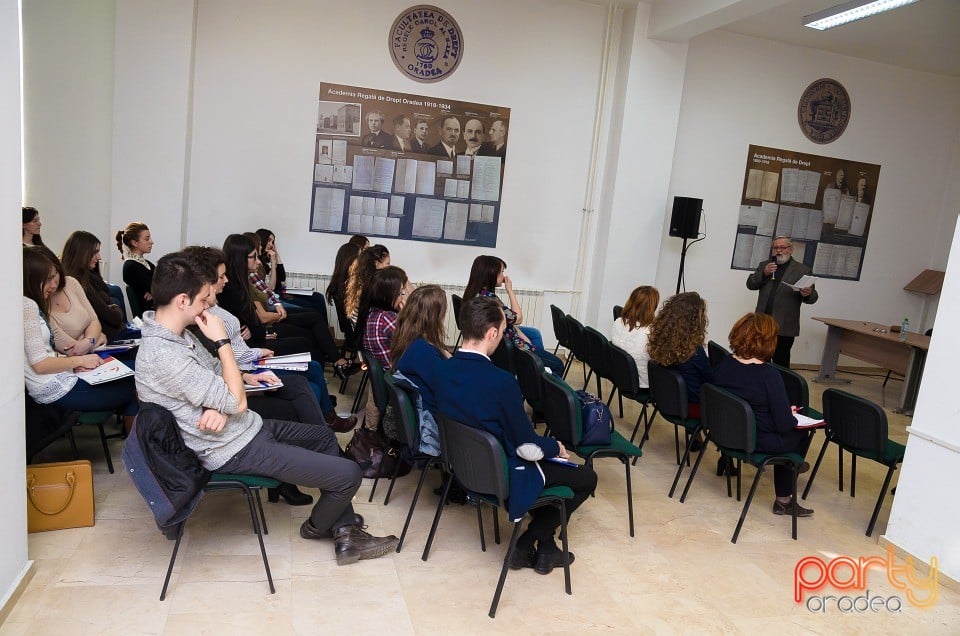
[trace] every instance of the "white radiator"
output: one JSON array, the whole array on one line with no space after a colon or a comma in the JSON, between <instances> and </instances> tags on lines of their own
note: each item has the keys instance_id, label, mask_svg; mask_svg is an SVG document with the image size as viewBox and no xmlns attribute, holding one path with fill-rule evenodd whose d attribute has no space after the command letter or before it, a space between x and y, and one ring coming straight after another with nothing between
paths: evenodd
<instances>
[{"instance_id":1,"label":"white radiator","mask_svg":"<svg viewBox=\"0 0 960 636\"><path fill-rule=\"evenodd\" d=\"M544 294L542 290L519 289L514 288L514 292L521 306L523 314L523 324L541 329L543 310ZM293 272L287 272L286 286L300 288L309 288L325 294L330 278L330 274L317 274ZM446 319L447 344L452 346L456 340L459 332L454 318L452 300L449 300L451 294L462 295L466 286L425 281L414 283L418 286L428 284L437 284L445 290L448 296L448 308ZM343 334L339 329L337 316L333 306L327 304L328 323L334 328L337 339L343 338ZM500 292L501 300L507 300L505 292ZM544 336L549 337L549 333Z\"/></svg>"}]
</instances>

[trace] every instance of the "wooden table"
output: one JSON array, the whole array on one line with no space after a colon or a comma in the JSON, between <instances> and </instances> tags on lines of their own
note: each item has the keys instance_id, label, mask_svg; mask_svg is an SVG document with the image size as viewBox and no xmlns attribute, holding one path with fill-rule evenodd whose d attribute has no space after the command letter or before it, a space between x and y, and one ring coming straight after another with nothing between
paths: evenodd
<instances>
[{"instance_id":1,"label":"wooden table","mask_svg":"<svg viewBox=\"0 0 960 636\"><path fill-rule=\"evenodd\" d=\"M843 381L836 378L838 357L842 354L885 368L904 376L900 405L896 412L912 415L915 404L930 340L929 336L908 332L906 341L901 341L898 333L889 333L889 326L870 322L817 317L813 318L829 326L817 381Z\"/></svg>"}]
</instances>

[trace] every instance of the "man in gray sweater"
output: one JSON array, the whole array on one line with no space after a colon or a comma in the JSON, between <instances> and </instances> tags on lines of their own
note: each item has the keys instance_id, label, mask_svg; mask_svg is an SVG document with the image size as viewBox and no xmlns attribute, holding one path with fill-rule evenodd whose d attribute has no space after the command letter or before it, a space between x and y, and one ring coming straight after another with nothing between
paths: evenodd
<instances>
[{"instance_id":1,"label":"man in gray sweater","mask_svg":"<svg viewBox=\"0 0 960 636\"><path fill-rule=\"evenodd\" d=\"M289 483L318 488L322 493L300 530L301 536L309 539L334 538L338 566L379 557L394 550L399 540L394 536L374 537L363 530L363 518L354 512L351 501L363 478L359 467L354 461L340 457L336 439L329 427L265 419L247 408L243 374L239 370L222 320L207 311L213 275L208 264L185 253L173 253L160 258L155 271L151 290L157 310L145 313L141 344L137 357L136 385L140 400L163 406L173 413L187 446L194 450L205 468L229 473L263 475ZM213 358L185 327L194 324L215 344L219 360Z\"/></svg>"}]
</instances>

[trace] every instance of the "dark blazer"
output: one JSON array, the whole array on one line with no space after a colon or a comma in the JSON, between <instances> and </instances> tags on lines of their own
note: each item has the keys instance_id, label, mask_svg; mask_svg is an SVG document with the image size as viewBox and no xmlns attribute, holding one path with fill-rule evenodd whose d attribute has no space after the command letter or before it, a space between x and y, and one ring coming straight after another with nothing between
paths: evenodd
<instances>
[{"instance_id":1,"label":"dark blazer","mask_svg":"<svg viewBox=\"0 0 960 636\"><path fill-rule=\"evenodd\" d=\"M799 336L799 318L801 304L813 304L819 299L815 286L809 296L805 298L798 292L780 283L795 284L802 276L812 272L809 267L791 258L785 265L779 266L775 274L776 279L765 277L762 271L770 260L764 260L747 279L746 285L749 290L760 290L755 311L764 314L769 296L774 293L772 316L779 325L779 336L794 337Z\"/></svg>"},{"instance_id":2,"label":"dark blazer","mask_svg":"<svg viewBox=\"0 0 960 636\"><path fill-rule=\"evenodd\" d=\"M546 458L557 457L560 447L555 439L538 435L524 409L522 396L516 378L479 354L459 351L450 359L440 363L441 371L436 374L435 399L440 413L464 424L487 431L496 437L504 448L510 469L510 491L509 512L511 520L522 517L542 491L544 479L536 464L516 457L516 447L526 443L535 444L542 449Z\"/></svg>"},{"instance_id":3,"label":"dark blazer","mask_svg":"<svg viewBox=\"0 0 960 636\"><path fill-rule=\"evenodd\" d=\"M382 148L392 149L394 147L393 140L393 136L381 130L377 133L367 133L362 139L361 143L363 147Z\"/></svg>"},{"instance_id":4,"label":"dark blazer","mask_svg":"<svg viewBox=\"0 0 960 636\"><path fill-rule=\"evenodd\" d=\"M498 150L493 142L483 142L477 154L481 156L498 156L505 159L506 149L506 143Z\"/></svg>"},{"instance_id":5,"label":"dark blazer","mask_svg":"<svg viewBox=\"0 0 960 636\"><path fill-rule=\"evenodd\" d=\"M145 296L151 291L153 273L155 269L155 265L148 260L149 269L145 267L138 262L128 259L124 261L122 268L122 276L124 283L130 287L137 295L142 311L151 310L156 308L152 300L147 300Z\"/></svg>"},{"instance_id":6,"label":"dark blazer","mask_svg":"<svg viewBox=\"0 0 960 636\"><path fill-rule=\"evenodd\" d=\"M414 137L412 137L410 141L412 152L427 154L431 153L431 148L425 143L420 142L419 140Z\"/></svg>"},{"instance_id":7,"label":"dark blazer","mask_svg":"<svg viewBox=\"0 0 960 636\"><path fill-rule=\"evenodd\" d=\"M441 141L436 144L429 149L429 153L437 156L449 158L447 149ZM458 155L463 154L461 150L459 150L455 145L455 154Z\"/></svg>"}]
</instances>

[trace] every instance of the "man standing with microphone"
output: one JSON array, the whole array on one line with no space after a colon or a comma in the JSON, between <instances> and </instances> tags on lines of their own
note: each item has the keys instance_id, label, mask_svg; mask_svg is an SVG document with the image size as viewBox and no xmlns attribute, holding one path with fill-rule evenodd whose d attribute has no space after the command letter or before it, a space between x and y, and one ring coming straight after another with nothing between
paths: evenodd
<instances>
[{"instance_id":1,"label":"man standing with microphone","mask_svg":"<svg viewBox=\"0 0 960 636\"><path fill-rule=\"evenodd\" d=\"M790 351L799 332L800 307L802 303L813 304L818 300L818 294L814 286L809 286L796 291L781 283L793 284L811 272L810 268L792 259L793 248L790 239L784 236L778 236L773 239L771 249L771 259L760 264L755 272L747 278L746 285L749 290L759 290L756 312L771 315L777 322L779 326L777 345L772 361L776 364L789 368L790 364Z\"/></svg>"}]
</instances>

